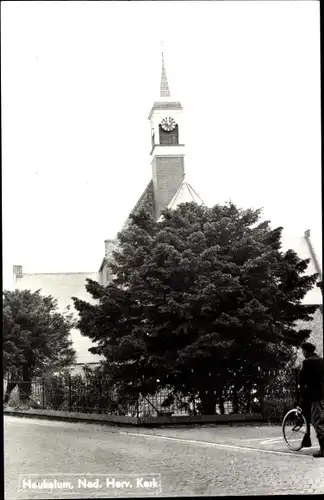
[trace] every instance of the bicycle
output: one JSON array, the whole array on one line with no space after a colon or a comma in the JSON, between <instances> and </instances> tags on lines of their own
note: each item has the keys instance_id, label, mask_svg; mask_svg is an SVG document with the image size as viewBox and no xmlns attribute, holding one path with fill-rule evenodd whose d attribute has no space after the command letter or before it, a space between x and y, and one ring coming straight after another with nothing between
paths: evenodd
<instances>
[{"instance_id":1,"label":"bicycle","mask_svg":"<svg viewBox=\"0 0 324 500\"><path fill-rule=\"evenodd\" d=\"M307 430L307 423L302 408L298 406L290 410L286 414L283 419L282 426L282 430L285 442L290 450L295 451L300 451L302 448L302 442Z\"/></svg>"}]
</instances>

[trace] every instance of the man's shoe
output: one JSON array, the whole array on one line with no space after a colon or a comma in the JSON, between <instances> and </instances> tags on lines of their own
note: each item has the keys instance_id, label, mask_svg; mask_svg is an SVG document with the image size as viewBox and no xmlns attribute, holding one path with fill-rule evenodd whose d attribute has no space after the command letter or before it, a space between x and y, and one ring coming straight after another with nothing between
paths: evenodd
<instances>
[{"instance_id":1,"label":"man's shoe","mask_svg":"<svg viewBox=\"0 0 324 500\"><path fill-rule=\"evenodd\" d=\"M305 434L305 435L302 441L302 448L309 447L311 447L312 446L311 439L309 434Z\"/></svg>"},{"instance_id":2,"label":"man's shoe","mask_svg":"<svg viewBox=\"0 0 324 500\"><path fill-rule=\"evenodd\" d=\"M314 453L313 456L315 458L317 458L324 457L324 438L320 438L319 441L320 446L320 450L319 451Z\"/></svg>"},{"instance_id":3,"label":"man's shoe","mask_svg":"<svg viewBox=\"0 0 324 500\"><path fill-rule=\"evenodd\" d=\"M319 458L323 457L324 459L324 450L320 449L319 451L314 453L313 456L315 458Z\"/></svg>"}]
</instances>

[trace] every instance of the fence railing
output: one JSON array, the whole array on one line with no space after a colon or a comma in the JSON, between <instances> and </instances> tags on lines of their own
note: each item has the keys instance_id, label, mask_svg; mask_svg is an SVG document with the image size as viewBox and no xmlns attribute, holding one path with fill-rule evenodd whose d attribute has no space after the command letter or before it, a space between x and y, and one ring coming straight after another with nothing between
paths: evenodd
<instances>
[{"instance_id":1,"label":"fence railing","mask_svg":"<svg viewBox=\"0 0 324 500\"><path fill-rule=\"evenodd\" d=\"M161 415L180 416L199 414L199 398L192 400L185 396L176 398L172 404L164 405L172 390L163 390L153 395L119 398L116 391L112 388L108 377L92 377L67 374L61 376L54 376L33 380L31 385L30 400L32 406L40 409L128 416L137 417L152 417ZM263 403L262 412L266 420L276 422L281 420L285 412L295 404L297 387L292 377L292 383L280 391L275 385L265 396ZM228 392L227 400L215 405L215 413L221 414L240 413L261 413L259 402L254 393L249 395L252 402L247 409L243 404L234 406L230 392ZM18 388L19 382L10 381L11 385L16 384L10 395L9 406L13 401L13 406L19 403L19 392ZM4 379L4 395L9 382Z\"/></svg>"}]
</instances>

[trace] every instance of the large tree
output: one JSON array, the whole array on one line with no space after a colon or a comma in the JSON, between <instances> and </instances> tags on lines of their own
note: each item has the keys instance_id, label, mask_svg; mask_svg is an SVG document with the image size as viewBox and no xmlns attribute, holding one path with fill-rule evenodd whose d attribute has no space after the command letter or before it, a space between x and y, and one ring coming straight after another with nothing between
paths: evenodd
<instances>
[{"instance_id":1,"label":"large tree","mask_svg":"<svg viewBox=\"0 0 324 500\"><path fill-rule=\"evenodd\" d=\"M3 291L3 351L4 373L8 380L4 402L8 401L11 392L18 382L20 394L20 401L28 405L31 392L31 384L34 377L41 375L47 370L69 366L75 359L75 351L72 347L72 342L70 338L70 331L74 324L72 314L67 310L61 313L58 309L57 300L50 296L41 295L40 290L33 292L29 290Z\"/></svg>"},{"instance_id":2,"label":"large tree","mask_svg":"<svg viewBox=\"0 0 324 500\"><path fill-rule=\"evenodd\" d=\"M157 223L145 212L132 216L130 225L118 235L119 249L115 253L111 268L114 278L106 288L88 279L86 289L97 302L93 304L74 298L75 306L80 315L79 327L82 333L98 344L91 352L104 355L113 378L122 391L146 394L151 394L164 387L172 388L174 394L199 395L202 413L214 413L216 400L221 403L226 390L231 388L251 390L256 384L261 392L271 375L283 367L292 355L292 347L300 345L309 335L310 329L296 330L297 320L311 321L315 308L302 305L303 296L314 286L317 277L303 275L309 261L300 259L294 251L282 252L281 247L282 228L271 229L269 221L261 222L261 210L239 209L231 202L223 206L217 205L211 208L190 203L183 204L173 211L165 210L163 220Z\"/></svg>"}]
</instances>

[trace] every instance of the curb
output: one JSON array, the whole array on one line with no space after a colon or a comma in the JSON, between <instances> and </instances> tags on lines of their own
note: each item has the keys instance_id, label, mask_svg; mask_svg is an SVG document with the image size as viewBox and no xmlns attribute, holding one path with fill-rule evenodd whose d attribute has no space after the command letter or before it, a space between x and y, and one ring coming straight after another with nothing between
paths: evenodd
<instances>
[{"instance_id":1,"label":"curb","mask_svg":"<svg viewBox=\"0 0 324 500\"><path fill-rule=\"evenodd\" d=\"M122 426L150 426L155 427L169 425L173 426L177 425L214 424L225 424L232 425L236 423L258 423L265 422L261 414L237 415L239 414L223 415L209 415L187 416L170 416L148 417L136 417L122 416L81 413L58 411L35 410L31 409L26 411L20 410L5 410L2 412L6 415L28 418L35 418L51 420L59 420L73 422L78 422L97 423L106 425L110 424Z\"/></svg>"},{"instance_id":2,"label":"curb","mask_svg":"<svg viewBox=\"0 0 324 500\"><path fill-rule=\"evenodd\" d=\"M50 420L73 422L81 422L101 424L125 425L135 426L138 425L136 417L127 417L106 415L92 414L68 412L64 412L56 411L55 413L39 410L4 410L4 415L26 418L34 418Z\"/></svg>"}]
</instances>

